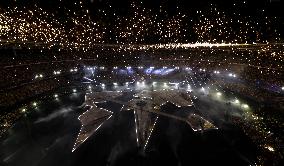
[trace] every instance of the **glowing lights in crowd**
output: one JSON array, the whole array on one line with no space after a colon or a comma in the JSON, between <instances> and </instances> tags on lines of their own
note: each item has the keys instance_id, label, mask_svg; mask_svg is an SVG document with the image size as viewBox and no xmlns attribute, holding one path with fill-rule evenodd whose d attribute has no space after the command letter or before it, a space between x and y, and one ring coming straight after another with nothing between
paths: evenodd
<instances>
[{"instance_id":1,"label":"glowing lights in crowd","mask_svg":"<svg viewBox=\"0 0 284 166\"><path fill-rule=\"evenodd\" d=\"M79 70L76 68L72 69L70 69L71 74L73 72L77 72Z\"/></svg>"},{"instance_id":2,"label":"glowing lights in crowd","mask_svg":"<svg viewBox=\"0 0 284 166\"><path fill-rule=\"evenodd\" d=\"M248 109L250 107L246 104L244 104L241 106L245 109Z\"/></svg>"},{"instance_id":3,"label":"glowing lights in crowd","mask_svg":"<svg viewBox=\"0 0 284 166\"><path fill-rule=\"evenodd\" d=\"M234 103L237 104L239 104L241 102L237 99L235 99Z\"/></svg>"},{"instance_id":4,"label":"glowing lights in crowd","mask_svg":"<svg viewBox=\"0 0 284 166\"><path fill-rule=\"evenodd\" d=\"M186 67L185 70L193 70L189 67Z\"/></svg>"},{"instance_id":5,"label":"glowing lights in crowd","mask_svg":"<svg viewBox=\"0 0 284 166\"><path fill-rule=\"evenodd\" d=\"M105 89L106 85L103 83L101 83L102 90L103 89Z\"/></svg>"},{"instance_id":6,"label":"glowing lights in crowd","mask_svg":"<svg viewBox=\"0 0 284 166\"><path fill-rule=\"evenodd\" d=\"M54 75L58 75L61 74L61 71L54 71L54 73L53 71Z\"/></svg>"},{"instance_id":7,"label":"glowing lights in crowd","mask_svg":"<svg viewBox=\"0 0 284 166\"><path fill-rule=\"evenodd\" d=\"M189 83L187 86L188 91L189 90L191 90L191 85Z\"/></svg>"},{"instance_id":8,"label":"glowing lights in crowd","mask_svg":"<svg viewBox=\"0 0 284 166\"><path fill-rule=\"evenodd\" d=\"M269 31L269 29L275 29L271 34L273 41L280 41L281 26L274 26L279 24L279 20L272 17L262 17L256 20L249 17L242 17L237 14L231 15L212 6L211 8L203 11L198 11L195 19L192 18L192 13L178 11L173 17L161 17L154 13L150 14L145 6L132 3L127 17L116 15L112 8L106 9L99 9L99 13L103 12L100 19L91 18L91 12L87 9L87 3L81 3L76 4L71 9L63 7L66 14L64 21L57 17L52 13L46 11L40 7L36 7L31 10L27 9L22 10L18 8L0 12L0 36L5 36L8 43L18 42L24 44L30 42L46 44L48 48L59 45L65 48L83 48L84 51L90 48L95 44L109 43L109 38L105 37L114 33L112 40L116 43L126 44L122 48L133 48L138 47L145 50L151 49L170 48L223 47L245 46L248 41L252 41L266 42L268 38L263 35L256 39L252 37L259 33L258 26L265 27L263 31ZM157 39L155 43L163 42L168 44L155 44L151 45L135 46L138 43L148 43L153 39L148 37L154 35ZM105 25L101 23L104 19L112 16L116 21L109 26L109 24ZM192 35L198 36L197 40L193 44L190 40ZM239 32L234 29L236 26L240 28ZM237 43L245 43L243 44L232 44L232 42ZM76 12L77 9L85 12ZM66 25L70 30L66 31ZM193 29L192 33L187 29ZM108 28L113 27L113 29Z\"/></svg>"},{"instance_id":9,"label":"glowing lights in crowd","mask_svg":"<svg viewBox=\"0 0 284 166\"><path fill-rule=\"evenodd\" d=\"M220 74L220 71L214 71L215 74Z\"/></svg>"},{"instance_id":10,"label":"glowing lights in crowd","mask_svg":"<svg viewBox=\"0 0 284 166\"><path fill-rule=\"evenodd\" d=\"M22 112L25 113L26 111L25 107L24 109L23 107Z\"/></svg>"},{"instance_id":11,"label":"glowing lights in crowd","mask_svg":"<svg viewBox=\"0 0 284 166\"><path fill-rule=\"evenodd\" d=\"M229 73L228 75L229 77L233 77L236 78L236 74Z\"/></svg>"},{"instance_id":12,"label":"glowing lights in crowd","mask_svg":"<svg viewBox=\"0 0 284 166\"><path fill-rule=\"evenodd\" d=\"M36 76L35 74L35 79L42 78L43 78L43 74L37 74Z\"/></svg>"},{"instance_id":13,"label":"glowing lights in crowd","mask_svg":"<svg viewBox=\"0 0 284 166\"><path fill-rule=\"evenodd\" d=\"M216 94L218 97L222 96L222 93L221 92L217 92Z\"/></svg>"},{"instance_id":14,"label":"glowing lights in crowd","mask_svg":"<svg viewBox=\"0 0 284 166\"><path fill-rule=\"evenodd\" d=\"M32 105L35 107L37 106L37 103L35 102L34 101Z\"/></svg>"},{"instance_id":15,"label":"glowing lights in crowd","mask_svg":"<svg viewBox=\"0 0 284 166\"><path fill-rule=\"evenodd\" d=\"M272 152L276 151L275 150L274 148L268 145L266 145L265 148Z\"/></svg>"}]
</instances>

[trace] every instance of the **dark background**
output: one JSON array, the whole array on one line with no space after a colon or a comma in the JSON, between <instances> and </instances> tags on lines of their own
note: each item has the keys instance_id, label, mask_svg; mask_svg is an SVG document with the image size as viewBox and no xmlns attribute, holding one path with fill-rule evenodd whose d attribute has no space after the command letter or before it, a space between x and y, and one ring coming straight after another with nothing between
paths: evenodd
<instances>
[{"instance_id":1,"label":"dark background","mask_svg":"<svg viewBox=\"0 0 284 166\"><path fill-rule=\"evenodd\" d=\"M132 2L140 3L144 7L159 12L161 8L171 15L181 11L181 12L185 12L189 10L196 10L202 8L207 7L211 4L217 5L218 8L229 11L237 11L242 14L247 15L254 15L263 14L271 16L283 16L284 13L282 9L284 7L283 0L233 0L81 0L84 6L86 6L90 11L94 13L100 9L108 9L111 5L111 10L119 14L127 14L129 7ZM41 7L47 10L62 10L57 8L60 6L63 6L71 9L75 7L75 2L81 2L78 0L1 0L0 4L2 8L6 8L9 6L27 7L31 7L36 4Z\"/></svg>"}]
</instances>

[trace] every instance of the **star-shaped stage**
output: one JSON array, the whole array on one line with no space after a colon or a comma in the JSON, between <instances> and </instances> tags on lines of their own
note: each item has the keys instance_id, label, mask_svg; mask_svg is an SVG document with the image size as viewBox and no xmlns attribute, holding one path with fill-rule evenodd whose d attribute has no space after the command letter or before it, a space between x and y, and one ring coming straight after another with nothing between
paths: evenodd
<instances>
[{"instance_id":1,"label":"star-shaped stage","mask_svg":"<svg viewBox=\"0 0 284 166\"><path fill-rule=\"evenodd\" d=\"M153 132L154 132L156 123L158 123L159 116L163 116L172 119L178 120L188 124L192 129L194 131L202 131L210 129L218 129L213 123L198 115L193 113L189 113L184 116L177 115L172 113L165 112L160 108L167 103L171 103L178 107L194 107L194 105L189 92L181 90L142 90L134 93L131 99L126 101L122 99L124 95L131 92L116 91L112 91L92 92L86 94L85 99L85 104L89 109L78 117L81 123L81 128L75 143L72 151L75 151L82 144L92 135L109 119L115 114L112 111L98 107L97 104L109 101L123 105L122 106L120 111L133 111L135 120L135 130L136 136L137 146L141 147L145 150Z\"/></svg>"}]
</instances>

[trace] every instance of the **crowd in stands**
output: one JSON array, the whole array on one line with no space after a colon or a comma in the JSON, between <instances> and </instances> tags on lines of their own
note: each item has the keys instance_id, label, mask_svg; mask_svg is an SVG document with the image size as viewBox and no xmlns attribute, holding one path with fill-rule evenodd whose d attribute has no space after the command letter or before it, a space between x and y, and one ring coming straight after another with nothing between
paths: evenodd
<instances>
[{"instance_id":1,"label":"crowd in stands","mask_svg":"<svg viewBox=\"0 0 284 166\"><path fill-rule=\"evenodd\" d=\"M241 78L253 84L258 80L264 82L268 85L274 85L280 87L284 85L282 67L282 63L281 51L269 50L263 51L263 48L254 50L245 48L240 50L233 48L227 48L223 49L215 48L210 49L206 48L175 49L171 50L164 49L156 50L126 50L108 47L99 47L95 49L87 51L78 51L54 49L1 49L2 57L0 61L0 91L2 95L13 93L13 89L17 89L26 88L30 85L37 86L37 83L41 83L41 80L47 80L56 78L63 75L74 73L74 69L78 69L82 66L104 66L112 70L114 66L122 67L133 66L171 66L188 67L205 69L212 73L217 70L224 72L233 71L238 74ZM246 91L262 100L271 94L263 95L247 85L233 85L225 84L228 86L241 90ZM108 76L103 76L107 79L119 80L122 76L110 75ZM131 77L127 76L131 82ZM22 90L17 90L19 94ZM31 93L28 89L26 92Z\"/></svg>"}]
</instances>

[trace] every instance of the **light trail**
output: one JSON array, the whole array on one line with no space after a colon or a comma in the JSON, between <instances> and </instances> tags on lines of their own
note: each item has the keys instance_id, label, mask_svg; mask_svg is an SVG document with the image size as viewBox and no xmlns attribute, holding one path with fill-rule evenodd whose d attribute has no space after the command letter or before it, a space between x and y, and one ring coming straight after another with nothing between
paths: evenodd
<instances>
[{"instance_id":1,"label":"light trail","mask_svg":"<svg viewBox=\"0 0 284 166\"><path fill-rule=\"evenodd\" d=\"M157 121L159 117L160 116L157 116L152 127L150 131L150 133L148 137L144 146L144 150L146 150L146 149L148 142L149 141L153 131L155 127Z\"/></svg>"},{"instance_id":2,"label":"light trail","mask_svg":"<svg viewBox=\"0 0 284 166\"><path fill-rule=\"evenodd\" d=\"M139 146L139 142L138 129L137 119L136 115L136 111L134 109L133 113L134 111L134 115L135 119L134 117L135 121L135 126L136 136L137 146Z\"/></svg>"}]
</instances>

